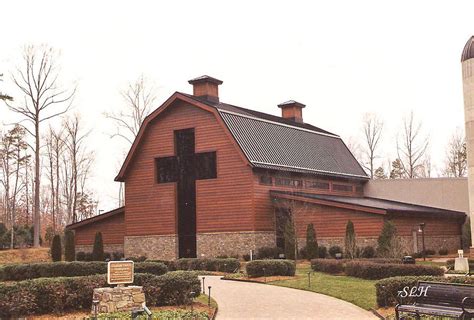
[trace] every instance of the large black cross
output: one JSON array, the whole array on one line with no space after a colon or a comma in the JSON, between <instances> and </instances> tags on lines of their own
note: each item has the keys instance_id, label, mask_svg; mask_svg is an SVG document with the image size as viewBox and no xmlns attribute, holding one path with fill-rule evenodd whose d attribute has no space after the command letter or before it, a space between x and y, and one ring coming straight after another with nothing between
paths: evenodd
<instances>
[{"instance_id":1,"label":"large black cross","mask_svg":"<svg viewBox=\"0 0 474 320\"><path fill-rule=\"evenodd\" d=\"M195 138L194 129L175 130L174 134L175 152L176 156L156 158L158 176L157 179L159 183L177 182L178 233L179 253L179 258L190 257L196 257L196 191L195 182L196 180L216 178L216 152L195 153Z\"/></svg>"}]
</instances>

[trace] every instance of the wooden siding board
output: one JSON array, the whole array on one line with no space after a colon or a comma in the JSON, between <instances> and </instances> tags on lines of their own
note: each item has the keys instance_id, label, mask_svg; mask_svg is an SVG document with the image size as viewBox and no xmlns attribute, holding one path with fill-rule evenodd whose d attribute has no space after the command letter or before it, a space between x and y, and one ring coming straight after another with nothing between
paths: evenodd
<instances>
[{"instance_id":1,"label":"wooden siding board","mask_svg":"<svg viewBox=\"0 0 474 320\"><path fill-rule=\"evenodd\" d=\"M125 229L124 222L124 214L118 214L107 218L75 229L75 241L76 245L93 245L95 237L96 232L100 231L102 233L103 239L104 244L123 244L124 240Z\"/></svg>"}]
</instances>

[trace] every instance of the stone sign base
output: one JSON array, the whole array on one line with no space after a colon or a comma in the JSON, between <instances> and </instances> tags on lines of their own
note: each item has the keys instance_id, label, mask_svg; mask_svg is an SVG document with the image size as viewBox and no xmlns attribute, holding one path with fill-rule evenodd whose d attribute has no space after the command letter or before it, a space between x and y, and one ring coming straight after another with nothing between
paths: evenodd
<instances>
[{"instance_id":1,"label":"stone sign base","mask_svg":"<svg viewBox=\"0 0 474 320\"><path fill-rule=\"evenodd\" d=\"M93 294L93 300L98 300L97 311L98 313L102 313L125 312L134 310L142 307L145 302L145 295L141 286L129 286L127 287L101 288L95 288ZM92 313L94 313L94 304L92 307Z\"/></svg>"},{"instance_id":2,"label":"stone sign base","mask_svg":"<svg viewBox=\"0 0 474 320\"><path fill-rule=\"evenodd\" d=\"M455 271L468 272L469 272L469 263L467 258L463 258L460 257L456 258L455 259Z\"/></svg>"}]
</instances>

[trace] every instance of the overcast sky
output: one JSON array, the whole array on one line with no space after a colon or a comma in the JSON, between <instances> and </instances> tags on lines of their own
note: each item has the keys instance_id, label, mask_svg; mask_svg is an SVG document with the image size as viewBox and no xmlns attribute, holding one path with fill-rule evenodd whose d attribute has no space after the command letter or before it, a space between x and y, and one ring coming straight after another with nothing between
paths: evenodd
<instances>
[{"instance_id":1,"label":"overcast sky","mask_svg":"<svg viewBox=\"0 0 474 320\"><path fill-rule=\"evenodd\" d=\"M78 83L78 91L73 108L85 121L88 128L92 129L90 147L96 154L94 181L100 209L111 209L117 205L117 183L113 182L128 146L120 140L111 140L108 134L114 132L113 125L101 114L118 109L122 104L118 91L142 74L153 80L158 88L157 108L174 91L193 93L187 80L205 74L225 81L220 88L221 101L273 114L280 114L277 104L290 99L305 103L304 121L341 135L346 142L360 134L362 117L365 112L375 112L385 121L382 154L393 160L395 152L395 140L404 116L412 109L418 119L422 119L424 132L430 135L432 160L437 169L442 169L446 142L457 127L464 128L460 55L466 41L474 32L474 1L284 1L105 1L46 1L16 1L3 1L0 7L0 72L5 74L0 89L18 97L8 75L18 63L24 45L46 43L61 51L62 84ZM6 123L19 119L0 105L0 123Z\"/></svg>"}]
</instances>

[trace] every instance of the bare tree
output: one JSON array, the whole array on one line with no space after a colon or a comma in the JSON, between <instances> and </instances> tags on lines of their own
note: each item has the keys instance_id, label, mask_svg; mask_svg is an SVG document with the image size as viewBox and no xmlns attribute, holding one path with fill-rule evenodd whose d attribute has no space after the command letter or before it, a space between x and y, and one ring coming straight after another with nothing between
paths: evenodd
<instances>
[{"instance_id":1,"label":"bare tree","mask_svg":"<svg viewBox=\"0 0 474 320\"><path fill-rule=\"evenodd\" d=\"M35 141L33 148L35 154L34 165L34 203L33 214L34 236L34 247L40 247L40 186L41 182L40 171L40 141L41 143L40 127L42 123L50 119L65 113L70 108L76 89L69 90L61 88L58 83L58 78L60 73L55 64L56 54L52 48L45 46L38 47L32 46L28 46L24 49L23 60L23 65L17 68L16 73L12 75L13 82L24 96L23 102L14 104L7 101L8 108L13 111L25 117L22 119L34 127L31 131L26 125L25 128L33 137Z\"/></svg>"},{"instance_id":2,"label":"bare tree","mask_svg":"<svg viewBox=\"0 0 474 320\"><path fill-rule=\"evenodd\" d=\"M446 152L445 169L443 173L445 176L452 177L465 177L467 173L467 154L465 137L461 130L458 128L452 135L448 143Z\"/></svg>"},{"instance_id":3,"label":"bare tree","mask_svg":"<svg viewBox=\"0 0 474 320\"><path fill-rule=\"evenodd\" d=\"M421 122L416 122L414 118L413 112L410 112L409 116L403 119L403 131L401 137L401 142L397 137L397 154L401 164L404 173L407 178L415 178L420 176L421 170L424 170L423 164L423 160L426 159L426 152L428 147L429 141L428 137L423 137L421 134L421 129L422 125Z\"/></svg>"},{"instance_id":4,"label":"bare tree","mask_svg":"<svg viewBox=\"0 0 474 320\"><path fill-rule=\"evenodd\" d=\"M124 101L124 108L118 112L106 113L104 115L115 122L117 130L111 137L119 137L132 144L139 131L140 128L147 115L151 112L153 105L156 99L156 88L142 75L134 82L129 84L127 89L121 91L120 93ZM123 183L120 183L119 196L119 206L124 205L123 192Z\"/></svg>"},{"instance_id":5,"label":"bare tree","mask_svg":"<svg viewBox=\"0 0 474 320\"><path fill-rule=\"evenodd\" d=\"M121 91L120 93L125 103L123 109L118 112L105 113L105 116L115 122L117 126L117 132L110 136L113 137L120 137L129 143L132 144L144 120L151 110L156 99L156 90L154 86L150 85L148 80L142 75L133 83L130 83L126 89Z\"/></svg>"},{"instance_id":6,"label":"bare tree","mask_svg":"<svg viewBox=\"0 0 474 320\"><path fill-rule=\"evenodd\" d=\"M364 168L369 171L371 178L374 178L375 168L374 162L377 157L377 153L379 146L380 140L382 135L383 123L375 114L365 114L363 120L364 145L363 150L364 160L361 162Z\"/></svg>"}]
</instances>

